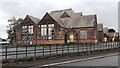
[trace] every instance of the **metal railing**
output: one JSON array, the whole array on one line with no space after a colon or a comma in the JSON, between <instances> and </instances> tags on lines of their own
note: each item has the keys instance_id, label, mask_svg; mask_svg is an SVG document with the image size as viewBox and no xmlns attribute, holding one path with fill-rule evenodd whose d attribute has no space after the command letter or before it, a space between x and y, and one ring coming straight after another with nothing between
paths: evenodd
<instances>
[{"instance_id":1,"label":"metal railing","mask_svg":"<svg viewBox=\"0 0 120 68\"><path fill-rule=\"evenodd\" d=\"M40 56L41 57L53 55L68 54L72 53L85 52L90 52L94 51L103 50L109 49L118 48L120 47L119 42L109 42L105 43L82 43L66 44L48 44L42 45L44 44L40 45L36 45L22 46L3 46L2 51L3 52L0 52L1 55L0 56L2 56L2 60L15 59L25 58L32 57L36 57Z\"/></svg>"}]
</instances>

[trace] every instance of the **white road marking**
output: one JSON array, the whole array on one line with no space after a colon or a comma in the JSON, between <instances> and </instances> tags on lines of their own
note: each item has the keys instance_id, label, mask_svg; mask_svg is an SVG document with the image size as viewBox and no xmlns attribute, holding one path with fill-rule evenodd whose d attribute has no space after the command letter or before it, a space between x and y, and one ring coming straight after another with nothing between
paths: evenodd
<instances>
[{"instance_id":1,"label":"white road marking","mask_svg":"<svg viewBox=\"0 0 120 68\"><path fill-rule=\"evenodd\" d=\"M83 61L95 59L107 57L112 56L118 55L118 53L114 54L106 55L102 56L92 57L84 59L79 59L75 60L67 61L56 63L47 64L39 66L33 67L30 68L35 68L44 67L57 65L65 64L70 63L81 61Z\"/></svg>"}]
</instances>

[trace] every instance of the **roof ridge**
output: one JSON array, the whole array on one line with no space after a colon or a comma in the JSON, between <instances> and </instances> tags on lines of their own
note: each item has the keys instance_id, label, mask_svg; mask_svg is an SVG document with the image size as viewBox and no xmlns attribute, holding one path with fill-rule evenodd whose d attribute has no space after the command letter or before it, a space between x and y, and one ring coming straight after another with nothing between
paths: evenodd
<instances>
[{"instance_id":1,"label":"roof ridge","mask_svg":"<svg viewBox=\"0 0 120 68\"><path fill-rule=\"evenodd\" d=\"M50 12L59 12L68 10L72 10L72 8L68 8L68 9L56 10Z\"/></svg>"},{"instance_id":2,"label":"roof ridge","mask_svg":"<svg viewBox=\"0 0 120 68\"><path fill-rule=\"evenodd\" d=\"M85 16L89 16L98 15L96 14L91 14L87 15L82 15Z\"/></svg>"},{"instance_id":3,"label":"roof ridge","mask_svg":"<svg viewBox=\"0 0 120 68\"><path fill-rule=\"evenodd\" d=\"M47 13L53 18L56 22L56 18L55 20L54 16L51 15L51 13ZM62 22L63 26L66 27L64 23L60 20L62 19L59 19L60 22ZM61 24L59 23L58 23L59 25Z\"/></svg>"},{"instance_id":4,"label":"roof ridge","mask_svg":"<svg viewBox=\"0 0 120 68\"><path fill-rule=\"evenodd\" d=\"M30 15L26 15L36 24L39 23L40 19L36 17Z\"/></svg>"},{"instance_id":5,"label":"roof ridge","mask_svg":"<svg viewBox=\"0 0 120 68\"><path fill-rule=\"evenodd\" d=\"M31 15L27 15L30 17L34 17L32 18L40 19Z\"/></svg>"}]
</instances>

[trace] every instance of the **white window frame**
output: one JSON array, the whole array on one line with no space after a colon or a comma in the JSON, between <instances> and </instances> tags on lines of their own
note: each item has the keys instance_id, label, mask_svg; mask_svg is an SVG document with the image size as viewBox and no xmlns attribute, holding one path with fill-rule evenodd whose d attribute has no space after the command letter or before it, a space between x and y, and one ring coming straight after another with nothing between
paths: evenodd
<instances>
[{"instance_id":1,"label":"white window frame","mask_svg":"<svg viewBox=\"0 0 120 68\"><path fill-rule=\"evenodd\" d=\"M28 30L27 32L27 26L22 26L22 40L27 40L27 34Z\"/></svg>"},{"instance_id":2,"label":"white window frame","mask_svg":"<svg viewBox=\"0 0 120 68\"><path fill-rule=\"evenodd\" d=\"M54 32L55 32L54 28L54 24L48 24L48 39L54 39Z\"/></svg>"},{"instance_id":3,"label":"white window frame","mask_svg":"<svg viewBox=\"0 0 120 68\"><path fill-rule=\"evenodd\" d=\"M41 38L42 39L47 39L47 25L41 25L40 31L42 32L40 32Z\"/></svg>"}]
</instances>

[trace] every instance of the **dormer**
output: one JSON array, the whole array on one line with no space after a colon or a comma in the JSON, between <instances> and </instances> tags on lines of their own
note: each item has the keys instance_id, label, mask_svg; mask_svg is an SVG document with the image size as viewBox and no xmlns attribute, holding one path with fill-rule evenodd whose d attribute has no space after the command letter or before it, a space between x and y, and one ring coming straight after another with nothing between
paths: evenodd
<instances>
[{"instance_id":1,"label":"dormer","mask_svg":"<svg viewBox=\"0 0 120 68\"><path fill-rule=\"evenodd\" d=\"M63 13L60 18L63 18L70 17L67 12L63 12Z\"/></svg>"}]
</instances>

